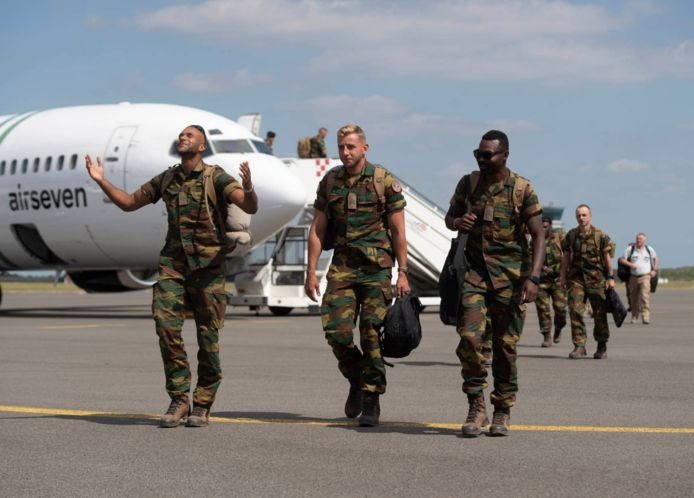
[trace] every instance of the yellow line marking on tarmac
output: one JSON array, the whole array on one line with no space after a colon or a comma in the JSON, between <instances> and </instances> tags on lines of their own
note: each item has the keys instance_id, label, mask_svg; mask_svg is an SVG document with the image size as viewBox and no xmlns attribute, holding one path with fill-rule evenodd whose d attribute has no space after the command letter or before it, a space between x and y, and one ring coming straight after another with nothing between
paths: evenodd
<instances>
[{"instance_id":1,"label":"yellow line marking on tarmac","mask_svg":"<svg viewBox=\"0 0 694 498\"><path fill-rule=\"evenodd\" d=\"M541 425L511 425L511 429L516 431L585 432L640 433L694 434L694 428L650 427L615 427L593 426L563 426ZM162 416L157 414L146 414L81 410L58 409L0 405L0 412L75 417L92 417L157 420ZM324 427L335 426L354 426L356 421L346 420L294 419L216 417L212 416L209 421L220 423L245 424L275 424L320 426ZM462 424L438 423L392 422L383 422L381 427L420 429L442 429L459 431Z\"/></svg>"},{"instance_id":2,"label":"yellow line marking on tarmac","mask_svg":"<svg viewBox=\"0 0 694 498\"><path fill-rule=\"evenodd\" d=\"M123 327L125 324L111 324L107 325L101 324L75 324L71 325L64 325L46 326L42 326L38 329L45 330L75 329L100 328L106 328Z\"/></svg>"}]
</instances>

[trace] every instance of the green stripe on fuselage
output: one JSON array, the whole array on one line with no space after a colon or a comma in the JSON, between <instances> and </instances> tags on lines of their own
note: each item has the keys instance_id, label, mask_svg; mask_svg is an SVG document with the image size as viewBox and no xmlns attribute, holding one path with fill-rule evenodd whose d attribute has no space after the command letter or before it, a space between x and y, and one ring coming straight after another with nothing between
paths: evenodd
<instances>
[{"instance_id":1,"label":"green stripe on fuselage","mask_svg":"<svg viewBox=\"0 0 694 498\"><path fill-rule=\"evenodd\" d=\"M8 135L21 123L34 115L40 111L36 111L26 114L25 116L18 120L6 129L0 136L0 145ZM15 117L14 116L2 123L1 122L0 127Z\"/></svg>"}]
</instances>

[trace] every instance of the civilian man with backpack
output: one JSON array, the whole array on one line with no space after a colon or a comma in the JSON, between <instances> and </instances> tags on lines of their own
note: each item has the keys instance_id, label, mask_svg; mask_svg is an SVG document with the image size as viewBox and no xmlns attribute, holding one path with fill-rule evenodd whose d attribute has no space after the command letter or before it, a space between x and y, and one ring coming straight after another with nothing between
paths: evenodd
<instances>
[{"instance_id":1,"label":"civilian man with backpack","mask_svg":"<svg viewBox=\"0 0 694 498\"><path fill-rule=\"evenodd\" d=\"M492 334L494 389L490 397L494 412L489 434L493 436L505 436L509 433L510 409L515 403L517 389L516 346L522 332L527 302L533 302L537 295L545 249L545 239L541 221L542 207L529 181L508 169L509 143L506 134L492 129L483 136L478 149L473 152L480 171L463 177L457 184L445 221L448 229L469 233L466 249L469 267L464 280L457 330L461 340L456 351L462 365L463 391L468 397L469 411L462 429L463 437L477 437L488 421L484 392L487 374L482 344L487 327L491 326ZM526 226L533 240L533 256L531 267L526 236ZM465 207L468 199L471 208L468 213ZM471 192L470 199L466 198L466 192Z\"/></svg>"},{"instance_id":2,"label":"civilian man with backpack","mask_svg":"<svg viewBox=\"0 0 694 498\"><path fill-rule=\"evenodd\" d=\"M105 177L100 157L93 163L89 155L85 157L88 173L114 204L124 211L134 211L162 198L168 214L168 230L165 244L160 253L158 281L153 288L153 301L152 308L164 366L167 391L171 400L169 408L160 421L160 427L175 427L185 421L189 427L202 427L208 424L210 410L222 377L219 356L218 335L224 321L226 302L224 264L224 225L212 221L222 216L208 212L234 204L248 214L256 213L258 200L253 188L250 169L246 161L240 165L241 184L218 166L207 165L202 160L202 153L207 149L207 139L203 128L192 124L180 132L176 146L182 162L158 175L130 194L112 185ZM198 345L198 374L197 385L193 393L193 408L191 413L189 397L191 374L181 332L187 306L192 307L196 325ZM215 193L206 192L209 176ZM220 204L208 202L208 198L223 199Z\"/></svg>"},{"instance_id":3,"label":"civilian man with backpack","mask_svg":"<svg viewBox=\"0 0 694 498\"><path fill-rule=\"evenodd\" d=\"M650 324L650 303L651 279L656 278L659 265L659 259L654 249L646 244L647 239L645 233L637 233L635 244L630 244L618 262L630 268L630 274L627 287L631 312L631 323L635 323L640 314L643 324Z\"/></svg>"},{"instance_id":4,"label":"civilian man with backpack","mask_svg":"<svg viewBox=\"0 0 694 498\"><path fill-rule=\"evenodd\" d=\"M583 316L587 300L591 304L594 322L593 336L597 343L597 349L593 357L598 360L607 358L607 343L609 339L609 328L607 320L607 299L606 290L615 286L612 264L612 259L614 252L614 244L606 233L591 224L592 217L590 206L581 203L576 209L575 213L578 225L567 233L562 243L563 254L560 280L561 286L567 290L569 312L574 349L568 356L572 359L579 359L586 356L586 329Z\"/></svg>"}]
</instances>

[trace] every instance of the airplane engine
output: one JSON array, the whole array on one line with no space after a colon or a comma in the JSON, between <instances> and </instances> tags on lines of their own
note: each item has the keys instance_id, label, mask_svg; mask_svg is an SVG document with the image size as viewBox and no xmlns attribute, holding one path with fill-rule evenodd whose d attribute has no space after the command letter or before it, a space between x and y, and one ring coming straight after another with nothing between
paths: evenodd
<instances>
[{"instance_id":1,"label":"airplane engine","mask_svg":"<svg viewBox=\"0 0 694 498\"><path fill-rule=\"evenodd\" d=\"M95 270L91 271L83 271L67 272L74 284L89 293L114 292L121 292L144 289L150 287L156 282L157 276L157 270Z\"/></svg>"}]
</instances>

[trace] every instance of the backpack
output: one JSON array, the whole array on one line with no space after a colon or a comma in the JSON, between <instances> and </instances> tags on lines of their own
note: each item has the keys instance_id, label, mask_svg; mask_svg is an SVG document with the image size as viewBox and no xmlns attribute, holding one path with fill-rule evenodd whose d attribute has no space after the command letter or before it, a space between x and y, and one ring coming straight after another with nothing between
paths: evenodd
<instances>
[{"instance_id":1,"label":"backpack","mask_svg":"<svg viewBox=\"0 0 694 498\"><path fill-rule=\"evenodd\" d=\"M224 234L222 238L222 251L228 258L243 252L252 245L253 239L250 230L251 215L245 212L235 204L229 204L225 201L219 205L213 178L214 167L204 163L203 182L205 206L213 228L217 225L224 228ZM167 170L162 180L161 187L162 193L167 189L174 177L175 165ZM216 224L211 214L210 203L213 207L217 220Z\"/></svg>"},{"instance_id":2,"label":"backpack","mask_svg":"<svg viewBox=\"0 0 694 498\"><path fill-rule=\"evenodd\" d=\"M385 205L385 186L384 181L386 170L380 165L374 165L374 174L373 178L374 188L378 196L379 207ZM323 240L322 249L326 251L334 249L334 244L336 236L336 230L335 223L329 218L329 210L326 210L326 215L328 218L328 224L326 228L326 232ZM335 176L342 166L338 166L331 169L326 173L325 192L325 196L327 200L335 182Z\"/></svg>"},{"instance_id":3,"label":"backpack","mask_svg":"<svg viewBox=\"0 0 694 498\"><path fill-rule=\"evenodd\" d=\"M465 251L469 234L460 232L457 238L452 239L451 247L439 276L438 286L440 299L439 316L443 324L457 326L458 320L458 314L465 275L469 267ZM517 176L512 195L512 200L516 216L520 215L523 203L523 195L529 183L527 179ZM471 211L470 198L479 183L480 171L475 171L463 177L465 191L466 213Z\"/></svg>"},{"instance_id":4,"label":"backpack","mask_svg":"<svg viewBox=\"0 0 694 498\"><path fill-rule=\"evenodd\" d=\"M420 343L422 336L421 326L419 316L422 306L418 298L411 294L407 294L402 297L397 298L387 313L382 331L379 338L383 357L402 358L408 356Z\"/></svg>"},{"instance_id":5,"label":"backpack","mask_svg":"<svg viewBox=\"0 0 694 498\"><path fill-rule=\"evenodd\" d=\"M299 158L311 158L311 137L304 137L298 140L297 147L297 154Z\"/></svg>"}]
</instances>

